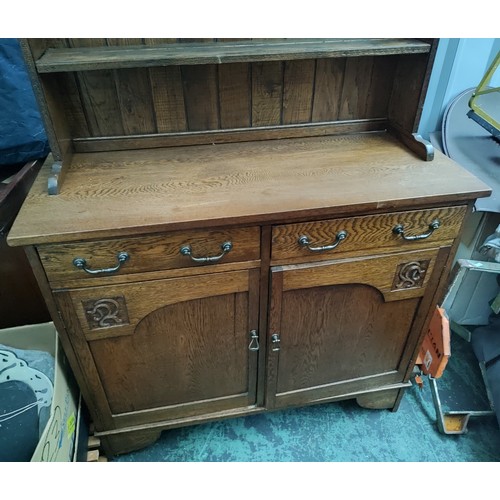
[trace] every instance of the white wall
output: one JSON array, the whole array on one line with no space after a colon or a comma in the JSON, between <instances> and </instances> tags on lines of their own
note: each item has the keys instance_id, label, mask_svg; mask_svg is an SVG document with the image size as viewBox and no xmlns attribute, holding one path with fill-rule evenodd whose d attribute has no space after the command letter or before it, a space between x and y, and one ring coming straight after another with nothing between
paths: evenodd
<instances>
[{"instance_id":1,"label":"white wall","mask_svg":"<svg viewBox=\"0 0 500 500\"><path fill-rule=\"evenodd\" d=\"M488 69L495 56L500 50L500 39L496 38L442 38L439 44L419 127L419 132L425 139L429 140L429 133L441 129L442 117L446 108L456 96L466 89L477 87L485 73ZM491 85L500 86L500 71L497 71Z\"/></svg>"}]
</instances>

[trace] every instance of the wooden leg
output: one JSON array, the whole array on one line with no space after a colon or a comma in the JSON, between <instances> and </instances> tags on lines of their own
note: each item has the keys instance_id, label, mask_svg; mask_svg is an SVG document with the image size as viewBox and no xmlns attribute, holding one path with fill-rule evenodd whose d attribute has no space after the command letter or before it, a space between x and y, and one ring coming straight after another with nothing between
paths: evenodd
<instances>
[{"instance_id":1,"label":"wooden leg","mask_svg":"<svg viewBox=\"0 0 500 500\"><path fill-rule=\"evenodd\" d=\"M148 430L128 432L122 434L100 435L99 438L101 440L102 446L107 456L110 457L121 454L132 452L148 446L154 443L160 436L161 430L153 429L155 430Z\"/></svg>"},{"instance_id":2,"label":"wooden leg","mask_svg":"<svg viewBox=\"0 0 500 500\"><path fill-rule=\"evenodd\" d=\"M365 394L357 397L356 402L362 407L370 409L389 409L393 411L397 411L403 394L404 389L392 389L388 390L380 391Z\"/></svg>"}]
</instances>

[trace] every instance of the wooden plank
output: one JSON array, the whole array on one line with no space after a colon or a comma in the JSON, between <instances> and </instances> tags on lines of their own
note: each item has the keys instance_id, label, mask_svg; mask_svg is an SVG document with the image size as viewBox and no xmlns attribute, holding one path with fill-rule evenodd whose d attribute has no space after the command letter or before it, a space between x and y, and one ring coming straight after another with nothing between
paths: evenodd
<instances>
[{"instance_id":1,"label":"wooden plank","mask_svg":"<svg viewBox=\"0 0 500 500\"><path fill-rule=\"evenodd\" d=\"M78 85L76 74L72 73L63 73L58 75L55 80L55 84L59 90L59 95L62 100L64 109L66 114L70 131L72 137L88 137L90 133Z\"/></svg>"},{"instance_id":2,"label":"wooden plank","mask_svg":"<svg viewBox=\"0 0 500 500\"><path fill-rule=\"evenodd\" d=\"M105 70L106 71L85 72L79 73L77 77L82 91L82 101L88 121L89 131L92 136L113 135L123 135L125 131L121 119L120 107L113 75L111 71Z\"/></svg>"},{"instance_id":3,"label":"wooden plank","mask_svg":"<svg viewBox=\"0 0 500 500\"><path fill-rule=\"evenodd\" d=\"M270 296L269 300L270 304L269 308L267 334L267 344L269 352L267 356L266 385L266 393L265 397L266 403L269 407L274 407L276 398L277 387L279 371L279 351L272 351L277 347L272 345L272 335L282 333L282 310L283 288L283 273L281 267L274 267L270 269Z\"/></svg>"},{"instance_id":4,"label":"wooden plank","mask_svg":"<svg viewBox=\"0 0 500 500\"><path fill-rule=\"evenodd\" d=\"M147 46L163 45L176 43L179 40L176 38L143 38L143 43Z\"/></svg>"},{"instance_id":5,"label":"wooden plank","mask_svg":"<svg viewBox=\"0 0 500 500\"><path fill-rule=\"evenodd\" d=\"M306 123L311 121L314 84L315 60L305 60L303 61L290 61L285 63L284 73L283 106L283 124L302 123Z\"/></svg>"},{"instance_id":6,"label":"wooden plank","mask_svg":"<svg viewBox=\"0 0 500 500\"><path fill-rule=\"evenodd\" d=\"M190 44L190 45L189 49L201 43L203 44L202 47L204 48L206 47L206 43L214 42L214 38L179 38L178 37L177 42L185 44Z\"/></svg>"},{"instance_id":7,"label":"wooden plank","mask_svg":"<svg viewBox=\"0 0 500 500\"><path fill-rule=\"evenodd\" d=\"M219 129L219 124L217 78L217 68L213 65L205 66L185 66L181 68L183 82L186 111L186 116L189 130L194 131Z\"/></svg>"},{"instance_id":8,"label":"wooden plank","mask_svg":"<svg viewBox=\"0 0 500 500\"><path fill-rule=\"evenodd\" d=\"M353 215L363 212L382 213L403 209L457 205L492 192L488 187L450 159L437 151L433 162L423 162L386 132L366 134L169 148L80 154L75 155L62 194L49 200L44 189L49 165L43 166L9 235L8 242L13 245L85 240L108 237L141 235L169 230L251 224L279 223ZM88 182L98 175L99 183Z\"/></svg>"},{"instance_id":9,"label":"wooden plank","mask_svg":"<svg viewBox=\"0 0 500 500\"><path fill-rule=\"evenodd\" d=\"M81 91L81 97L84 111L87 118L90 135L94 136L111 135L124 135L124 130L121 118L120 106L113 72L109 70L100 71L82 72L77 74L77 81ZM96 49L101 50L105 44L105 39L70 39L70 43L74 48L83 47L92 47Z\"/></svg>"},{"instance_id":10,"label":"wooden plank","mask_svg":"<svg viewBox=\"0 0 500 500\"><path fill-rule=\"evenodd\" d=\"M356 56L399 54L428 53L431 46L427 43L412 39L290 39L275 41L275 40L219 42L198 43L194 42L148 47L139 45L127 48L118 48L112 47L97 50L90 48L77 50L57 49L49 49L36 63L39 72L83 71L90 70L179 65L214 64L237 62L277 61L303 59Z\"/></svg>"},{"instance_id":11,"label":"wooden plank","mask_svg":"<svg viewBox=\"0 0 500 500\"><path fill-rule=\"evenodd\" d=\"M150 75L152 88L153 100L158 132L175 132L187 130L187 124L183 90L182 85L181 71L179 67L165 67L163 68L150 68Z\"/></svg>"},{"instance_id":12,"label":"wooden plank","mask_svg":"<svg viewBox=\"0 0 500 500\"><path fill-rule=\"evenodd\" d=\"M428 57L419 57L418 55L407 58L399 58L398 65L395 76L389 111L389 117L393 123L408 132L416 132L418 127L418 122L423 104L424 93L421 87L423 79L426 74L428 61Z\"/></svg>"},{"instance_id":13,"label":"wooden plank","mask_svg":"<svg viewBox=\"0 0 500 500\"><path fill-rule=\"evenodd\" d=\"M249 127L251 123L251 91L250 68L249 64L243 63L237 63L235 64L221 65L218 70L219 74L219 90L220 112L221 128L225 129L230 128Z\"/></svg>"},{"instance_id":14,"label":"wooden plank","mask_svg":"<svg viewBox=\"0 0 500 500\"><path fill-rule=\"evenodd\" d=\"M192 132L170 133L139 136L105 137L100 138L74 139L75 152L99 152L132 149L144 149L162 147L172 147L207 144L218 144L234 142L256 141L272 139L279 139L333 135L378 131L384 131L387 126L387 120L356 120L328 123L320 123L274 126L234 129Z\"/></svg>"},{"instance_id":15,"label":"wooden plank","mask_svg":"<svg viewBox=\"0 0 500 500\"><path fill-rule=\"evenodd\" d=\"M340 105L345 72L346 58L339 59L325 59L317 60L312 118L312 122L334 121L338 119L340 110Z\"/></svg>"},{"instance_id":16,"label":"wooden plank","mask_svg":"<svg viewBox=\"0 0 500 500\"><path fill-rule=\"evenodd\" d=\"M260 277L260 287L259 298L260 296L259 328L260 344L257 381L265 380L265 376L267 355L267 342L263 341L268 337L268 326L267 328L268 316L267 312L268 310L270 285L270 273L271 233L271 226L264 226L261 231L261 254ZM257 389L257 397L256 406L264 406L266 389L264 384L258 384Z\"/></svg>"},{"instance_id":17,"label":"wooden plank","mask_svg":"<svg viewBox=\"0 0 500 500\"><path fill-rule=\"evenodd\" d=\"M281 124L282 105L283 97L283 62L252 63L252 126L264 126L277 125Z\"/></svg>"},{"instance_id":18,"label":"wooden plank","mask_svg":"<svg viewBox=\"0 0 500 500\"><path fill-rule=\"evenodd\" d=\"M186 114L187 128L191 131L197 131L212 130L220 128L219 100L218 87L218 73L217 68L213 65L205 65L201 66L186 66L181 68ZM179 38L177 46L183 50L189 52L193 46L201 46L202 48L214 40L209 38ZM175 45L169 45L170 49Z\"/></svg>"},{"instance_id":19,"label":"wooden plank","mask_svg":"<svg viewBox=\"0 0 500 500\"><path fill-rule=\"evenodd\" d=\"M124 131L127 134L131 134L152 133L156 132L156 124L153 109L152 92L149 77L148 69L144 68L132 68L128 69L115 70L114 73ZM107 44L113 46L127 46L139 44L143 41L140 39L121 39L107 38Z\"/></svg>"},{"instance_id":20,"label":"wooden plank","mask_svg":"<svg viewBox=\"0 0 500 500\"><path fill-rule=\"evenodd\" d=\"M187 130L186 116L184 98L180 68L176 66L170 67L155 67L149 68L153 103L156 120L157 132L177 132ZM170 43L174 43L176 39L151 39L149 38L144 40L146 45L153 45Z\"/></svg>"},{"instance_id":21,"label":"wooden plank","mask_svg":"<svg viewBox=\"0 0 500 500\"><path fill-rule=\"evenodd\" d=\"M367 114L367 107L368 97L370 93L370 86L373 64L373 57L361 57L353 59L347 59L339 115L339 119L344 120L365 118Z\"/></svg>"},{"instance_id":22,"label":"wooden plank","mask_svg":"<svg viewBox=\"0 0 500 500\"><path fill-rule=\"evenodd\" d=\"M365 118L380 118L388 116L388 108L393 86L394 76L398 59L397 57L389 56L373 59L373 68L370 83L370 88L366 104L366 111Z\"/></svg>"}]
</instances>

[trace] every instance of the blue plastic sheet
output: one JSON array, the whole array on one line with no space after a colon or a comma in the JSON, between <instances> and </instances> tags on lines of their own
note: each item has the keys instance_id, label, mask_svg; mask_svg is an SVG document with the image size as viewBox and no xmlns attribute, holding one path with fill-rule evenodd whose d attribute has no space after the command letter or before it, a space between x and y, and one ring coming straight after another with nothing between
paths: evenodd
<instances>
[{"instance_id":1,"label":"blue plastic sheet","mask_svg":"<svg viewBox=\"0 0 500 500\"><path fill-rule=\"evenodd\" d=\"M6 39L0 38L0 166L27 162L32 160L45 158L49 151L48 142L44 127L24 61L18 39Z\"/></svg>"}]
</instances>

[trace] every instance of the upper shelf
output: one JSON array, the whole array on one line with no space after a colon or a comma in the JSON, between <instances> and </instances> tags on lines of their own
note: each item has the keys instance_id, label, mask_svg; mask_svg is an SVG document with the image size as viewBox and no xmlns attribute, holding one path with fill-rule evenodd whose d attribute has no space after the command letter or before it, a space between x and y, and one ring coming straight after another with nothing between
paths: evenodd
<instances>
[{"instance_id":1,"label":"upper shelf","mask_svg":"<svg viewBox=\"0 0 500 500\"><path fill-rule=\"evenodd\" d=\"M46 73L160 66L212 64L321 58L363 56L424 53L430 52L430 44L414 39L291 39L281 40L192 43L177 43L157 45L115 46L76 48L49 48L35 64L39 73Z\"/></svg>"}]
</instances>

